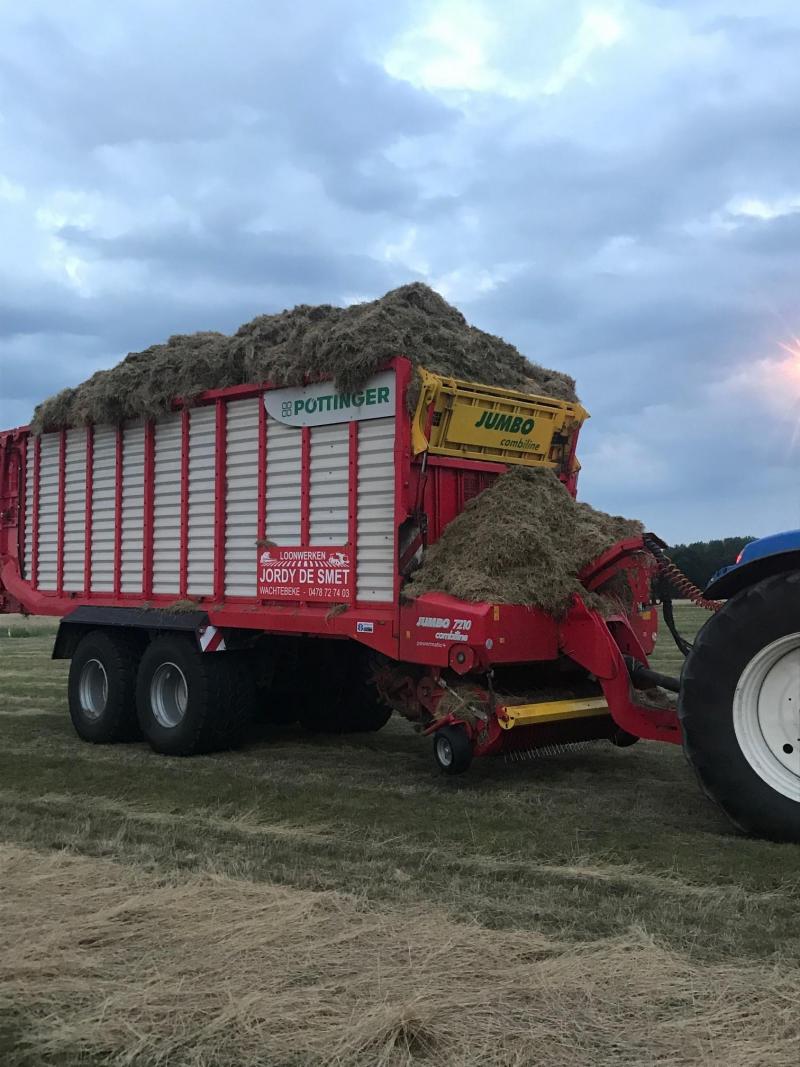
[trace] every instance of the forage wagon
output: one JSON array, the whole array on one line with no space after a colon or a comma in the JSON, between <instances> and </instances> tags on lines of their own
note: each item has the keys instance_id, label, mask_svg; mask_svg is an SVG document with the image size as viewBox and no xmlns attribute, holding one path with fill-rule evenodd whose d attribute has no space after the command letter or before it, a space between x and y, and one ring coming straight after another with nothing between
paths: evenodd
<instances>
[{"instance_id":1,"label":"forage wagon","mask_svg":"<svg viewBox=\"0 0 800 1067\"><path fill-rule=\"evenodd\" d=\"M502 754L514 759L596 739L625 747L641 737L685 746L705 788L740 826L778 838L800 839L800 546L794 545L719 589L731 598L704 630L688 661L680 713L664 692L680 685L647 667L657 634L656 594L661 592L671 622L663 577L670 567L657 540L634 531L609 543L575 576L579 586L560 612L498 598L468 599L418 585L426 559L460 517L519 467L559 479L570 505L578 482L577 441L587 413L579 403L432 373L396 355L353 390L319 378L294 387L261 382L210 390L155 417L33 433L27 426L0 434L0 610L60 617L53 656L71 660L67 702L76 732L89 742L119 742L143 736L157 752L184 756L236 745L257 708L316 730L379 730L395 708L432 739L435 761L446 774L465 771L473 758ZM778 616L763 604L771 583L780 585ZM776 652L759 661L763 640Z\"/></svg>"}]
</instances>

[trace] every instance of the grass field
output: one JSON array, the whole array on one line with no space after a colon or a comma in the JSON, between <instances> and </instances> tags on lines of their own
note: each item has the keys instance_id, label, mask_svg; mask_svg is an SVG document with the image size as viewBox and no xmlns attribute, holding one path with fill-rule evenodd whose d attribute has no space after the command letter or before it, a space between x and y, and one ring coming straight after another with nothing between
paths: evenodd
<instances>
[{"instance_id":1,"label":"grass field","mask_svg":"<svg viewBox=\"0 0 800 1067\"><path fill-rule=\"evenodd\" d=\"M64 703L67 664L49 660L53 629L46 622L0 622L0 1064L30 1067L109 1063L179 1067L436 1064L482 1065L723 1064L733 1067L796 1067L800 1051L800 849L741 838L703 796L678 749L645 742L623 751L606 746L524 764L479 761L463 779L446 780L435 773L428 745L400 720L376 735L310 739L294 728L262 728L241 752L184 760L156 756L144 745L97 747L82 744L72 732ZM680 658L664 632L656 666L677 674ZM689 635L704 616L691 606L680 606L678 623Z\"/></svg>"}]
</instances>

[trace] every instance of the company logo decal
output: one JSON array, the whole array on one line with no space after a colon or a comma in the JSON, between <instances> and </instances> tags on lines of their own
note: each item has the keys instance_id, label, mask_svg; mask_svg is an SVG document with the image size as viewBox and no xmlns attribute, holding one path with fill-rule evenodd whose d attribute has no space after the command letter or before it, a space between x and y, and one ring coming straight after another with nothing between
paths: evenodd
<instances>
[{"instance_id":1,"label":"company logo decal","mask_svg":"<svg viewBox=\"0 0 800 1067\"><path fill-rule=\"evenodd\" d=\"M417 620L416 624L417 628L433 629L437 631L433 636L438 641L445 641L464 642L468 641L468 634L472 627L472 619L456 619L421 616Z\"/></svg>"},{"instance_id":2,"label":"company logo decal","mask_svg":"<svg viewBox=\"0 0 800 1067\"><path fill-rule=\"evenodd\" d=\"M258 557L258 595L261 600L287 600L313 602L347 602L353 595L354 575L349 546L316 549L284 546L270 546L260 551Z\"/></svg>"},{"instance_id":3,"label":"company logo decal","mask_svg":"<svg viewBox=\"0 0 800 1067\"><path fill-rule=\"evenodd\" d=\"M354 392L340 392L329 381L303 387L272 390L265 393L264 401L268 414L273 418L287 425L298 426L321 425L386 417L395 415L395 373L391 371L376 375L367 382L364 388Z\"/></svg>"},{"instance_id":4,"label":"company logo decal","mask_svg":"<svg viewBox=\"0 0 800 1067\"><path fill-rule=\"evenodd\" d=\"M484 410L479 418L474 424L476 428L480 428L517 434L526 435L532 432L536 421L531 418L525 418L504 413Z\"/></svg>"}]
</instances>

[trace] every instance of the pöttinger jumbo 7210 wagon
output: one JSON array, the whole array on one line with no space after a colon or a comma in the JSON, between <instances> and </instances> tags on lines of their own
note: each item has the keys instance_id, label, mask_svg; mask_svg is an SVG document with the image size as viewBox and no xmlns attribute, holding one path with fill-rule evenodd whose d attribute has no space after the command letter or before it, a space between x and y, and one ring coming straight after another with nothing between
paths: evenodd
<instances>
[{"instance_id":1,"label":"p\u00f6ttinger jumbo 7210 wagon","mask_svg":"<svg viewBox=\"0 0 800 1067\"><path fill-rule=\"evenodd\" d=\"M53 656L70 659L69 708L76 731L88 742L116 742L143 736L157 752L185 755L236 745L258 702L313 729L376 730L396 708L432 736L436 761L448 774L465 770L474 756L535 752L602 738L622 746L641 738L681 743L682 731L676 706L652 696L653 686L678 684L647 668L658 628L653 589L665 562L656 543L636 535L613 545L580 573L587 600L577 595L559 617L523 604L467 601L434 591L410 598L403 589L425 551L472 499L511 467L550 468L574 497L577 479L576 443L586 412L579 404L422 373L398 356L355 392L341 392L328 380L288 389L263 384L212 391L156 420L82 427L33 435L26 427L0 434L0 610L61 617ZM779 838L800 839L800 732L790 709L774 715L758 706L765 674L737 677L698 680L697 670L723 669L724 655L701 639L690 663L686 702L688 753L707 788L742 827ZM794 596L793 616L783 624L781 709L791 708L793 666L800 656L800 597ZM598 613L591 595L612 584L618 594L611 609ZM785 581L798 583L796 555ZM748 698L735 687L757 687Z\"/></svg>"}]
</instances>

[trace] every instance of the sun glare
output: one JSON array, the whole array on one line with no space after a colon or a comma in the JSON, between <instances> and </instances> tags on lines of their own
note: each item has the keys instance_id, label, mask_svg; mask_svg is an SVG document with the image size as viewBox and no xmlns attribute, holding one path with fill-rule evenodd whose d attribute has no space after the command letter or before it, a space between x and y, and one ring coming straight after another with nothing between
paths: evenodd
<instances>
[{"instance_id":1,"label":"sun glare","mask_svg":"<svg viewBox=\"0 0 800 1067\"><path fill-rule=\"evenodd\" d=\"M800 339L793 337L790 343L780 342L780 347L786 356L779 364L780 385L785 393L795 419L790 448L794 449L800 441Z\"/></svg>"},{"instance_id":2,"label":"sun glare","mask_svg":"<svg viewBox=\"0 0 800 1067\"><path fill-rule=\"evenodd\" d=\"M794 382L800 387L800 339L794 337L790 343L781 342L780 346L789 358L783 361L783 368L788 379Z\"/></svg>"}]
</instances>

